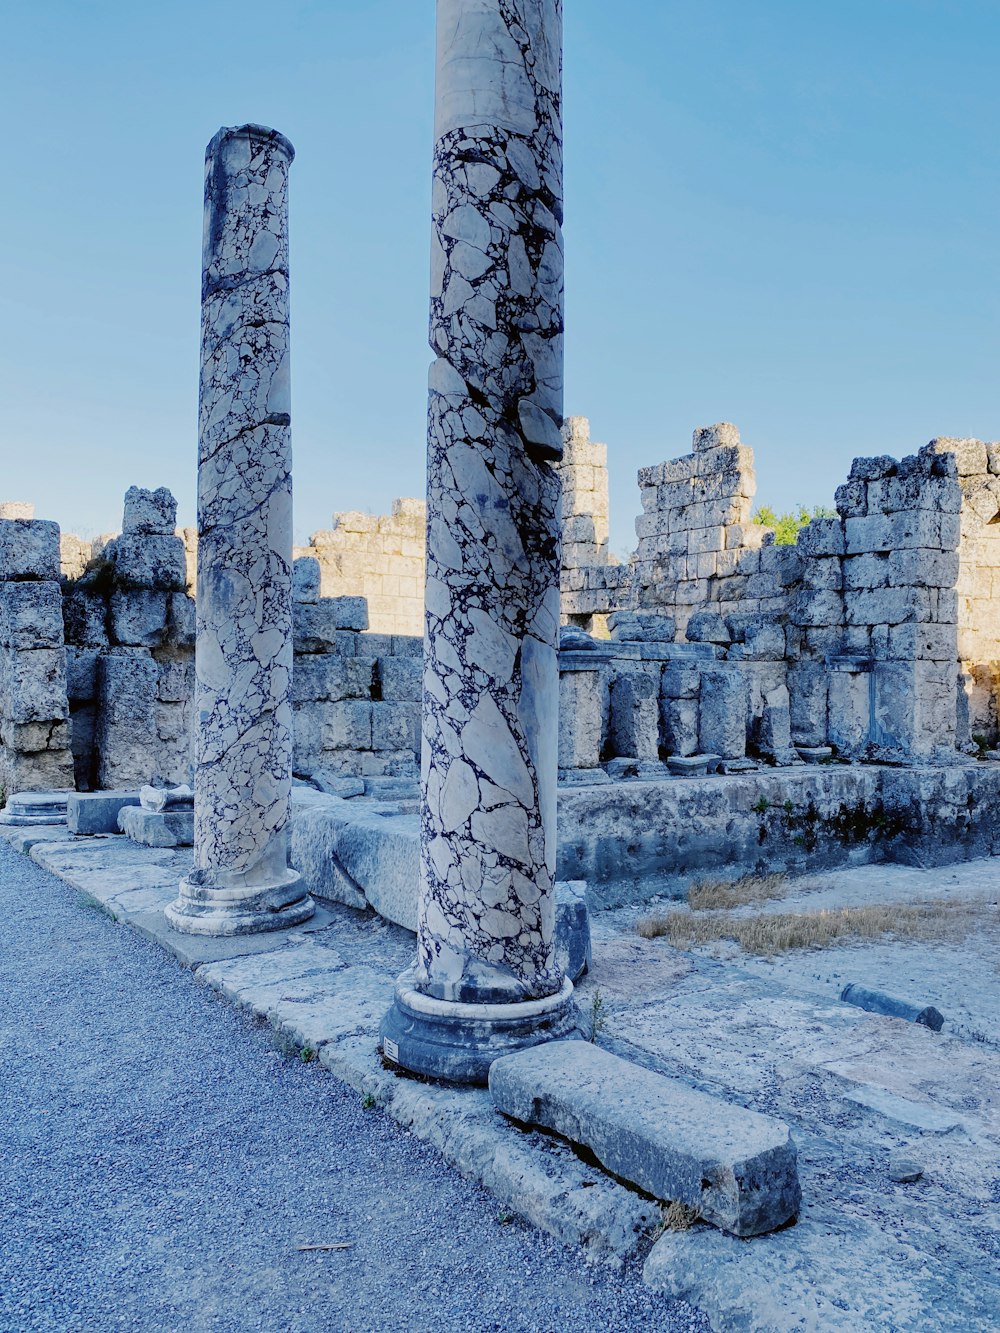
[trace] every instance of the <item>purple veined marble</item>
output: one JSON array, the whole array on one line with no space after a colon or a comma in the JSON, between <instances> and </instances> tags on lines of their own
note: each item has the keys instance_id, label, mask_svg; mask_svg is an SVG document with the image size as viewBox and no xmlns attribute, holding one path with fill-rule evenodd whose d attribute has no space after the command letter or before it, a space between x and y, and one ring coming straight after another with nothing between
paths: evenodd
<instances>
[{"instance_id":1,"label":"purple veined marble","mask_svg":"<svg viewBox=\"0 0 1000 1333\"><path fill-rule=\"evenodd\" d=\"M383 1051L406 1068L465 1081L485 1081L489 1060L506 1050L558 1035L572 1025L572 986L559 973L554 952L560 542L559 481L553 466L562 453L563 301L561 90L562 0L439 0L430 339L435 358L429 380L426 620L423 713L421 869L417 966L399 980L396 1002L383 1024Z\"/></svg>"},{"instance_id":2,"label":"purple veined marble","mask_svg":"<svg viewBox=\"0 0 1000 1333\"><path fill-rule=\"evenodd\" d=\"M292 665L292 502L289 357L288 172L295 150L281 134L260 125L221 129L206 150L198 479L197 682L197 743L194 868L165 914L172 925L188 933L227 935L282 928L306 920L315 909L296 872L287 867L292 753L291 673Z\"/></svg>"}]
</instances>

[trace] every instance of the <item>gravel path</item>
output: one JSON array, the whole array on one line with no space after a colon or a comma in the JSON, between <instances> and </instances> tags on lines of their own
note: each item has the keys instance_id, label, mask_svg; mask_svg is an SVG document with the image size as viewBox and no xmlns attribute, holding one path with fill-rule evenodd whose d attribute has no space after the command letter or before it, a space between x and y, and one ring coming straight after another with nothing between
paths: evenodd
<instances>
[{"instance_id":1,"label":"gravel path","mask_svg":"<svg viewBox=\"0 0 1000 1333\"><path fill-rule=\"evenodd\" d=\"M493 1196L453 1173L429 1150L322 1070L276 1053L265 1029L253 1026L135 932L115 924L0 842L0 1330L268 1330L412 1331L703 1330L709 1325L687 1306L669 1304L640 1285L637 1274L598 1269L520 1221L501 1219ZM343 1251L299 1252L299 1245L349 1243Z\"/></svg>"}]
</instances>

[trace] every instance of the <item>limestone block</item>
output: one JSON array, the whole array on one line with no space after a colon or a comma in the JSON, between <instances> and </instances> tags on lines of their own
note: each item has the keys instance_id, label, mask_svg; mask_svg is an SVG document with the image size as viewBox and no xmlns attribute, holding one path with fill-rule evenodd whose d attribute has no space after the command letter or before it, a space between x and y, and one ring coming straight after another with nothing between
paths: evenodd
<instances>
[{"instance_id":1,"label":"limestone block","mask_svg":"<svg viewBox=\"0 0 1000 1333\"><path fill-rule=\"evenodd\" d=\"M35 519L35 504L28 502L12 501L0 502L0 520Z\"/></svg>"},{"instance_id":2,"label":"limestone block","mask_svg":"<svg viewBox=\"0 0 1000 1333\"><path fill-rule=\"evenodd\" d=\"M194 811L170 810L160 812L144 809L140 806L127 805L122 807L118 815L120 831L130 839L142 845L154 847L181 847L192 846L194 841Z\"/></svg>"},{"instance_id":3,"label":"limestone block","mask_svg":"<svg viewBox=\"0 0 1000 1333\"><path fill-rule=\"evenodd\" d=\"M388 701L420 702L422 690L422 681L423 671L421 658L413 656L391 657L378 658L377 673L382 699Z\"/></svg>"},{"instance_id":4,"label":"limestone block","mask_svg":"<svg viewBox=\"0 0 1000 1333\"><path fill-rule=\"evenodd\" d=\"M0 519L0 581L33 579L59 582L61 574L60 533L58 524L52 521L28 519Z\"/></svg>"},{"instance_id":5,"label":"limestone block","mask_svg":"<svg viewBox=\"0 0 1000 1333\"><path fill-rule=\"evenodd\" d=\"M610 744L614 756L644 760L655 760L659 759L658 716L658 683L651 676L641 672L624 672L615 678L611 687L610 732Z\"/></svg>"},{"instance_id":6,"label":"limestone block","mask_svg":"<svg viewBox=\"0 0 1000 1333\"><path fill-rule=\"evenodd\" d=\"M796 545L803 556L822 557L843 556L845 552L844 531L840 518L815 518L799 531Z\"/></svg>"},{"instance_id":7,"label":"limestone block","mask_svg":"<svg viewBox=\"0 0 1000 1333\"><path fill-rule=\"evenodd\" d=\"M293 562L293 580L292 589L294 601L298 603L316 603L320 597L321 573L319 561L313 557L300 557Z\"/></svg>"},{"instance_id":8,"label":"limestone block","mask_svg":"<svg viewBox=\"0 0 1000 1333\"><path fill-rule=\"evenodd\" d=\"M858 457L853 460L849 476L850 481L861 481L866 482L895 475L898 470L898 461L887 455L874 457Z\"/></svg>"},{"instance_id":9,"label":"limestone block","mask_svg":"<svg viewBox=\"0 0 1000 1333\"><path fill-rule=\"evenodd\" d=\"M990 447L994 448L977 439L940 437L933 440L920 451L921 458L930 454L953 454L958 475L962 477L1000 470L990 467Z\"/></svg>"},{"instance_id":10,"label":"limestone block","mask_svg":"<svg viewBox=\"0 0 1000 1333\"><path fill-rule=\"evenodd\" d=\"M864 481L857 480L845 483L836 488L834 498L837 511L841 519L853 519L867 515L867 487Z\"/></svg>"},{"instance_id":11,"label":"limestone block","mask_svg":"<svg viewBox=\"0 0 1000 1333\"><path fill-rule=\"evenodd\" d=\"M162 741L175 741L184 738L187 733L187 709L183 703L165 703L158 700L155 709L155 725L158 738Z\"/></svg>"},{"instance_id":12,"label":"limestone block","mask_svg":"<svg viewBox=\"0 0 1000 1333\"><path fill-rule=\"evenodd\" d=\"M158 671L157 698L162 702L182 703L192 700L194 696L194 662L193 655L187 654L161 656L157 658Z\"/></svg>"},{"instance_id":13,"label":"limestone block","mask_svg":"<svg viewBox=\"0 0 1000 1333\"><path fill-rule=\"evenodd\" d=\"M794 762L797 757L793 751L791 737L790 695L787 688L783 684L765 694L762 714L757 727L757 749L761 755L780 765Z\"/></svg>"},{"instance_id":14,"label":"limestone block","mask_svg":"<svg viewBox=\"0 0 1000 1333\"><path fill-rule=\"evenodd\" d=\"M748 521L743 523L728 525L726 532L726 550L759 551L774 545L775 530L758 523Z\"/></svg>"},{"instance_id":15,"label":"limestone block","mask_svg":"<svg viewBox=\"0 0 1000 1333\"><path fill-rule=\"evenodd\" d=\"M600 763L602 738L608 703L608 685L606 673L597 666L590 670L560 670L558 761L559 770L596 769Z\"/></svg>"},{"instance_id":16,"label":"limestone block","mask_svg":"<svg viewBox=\"0 0 1000 1333\"><path fill-rule=\"evenodd\" d=\"M897 625L912 621L925 621L931 618L930 598L926 589L912 588L892 588L894 589L858 590L845 594L844 601L846 624L851 625Z\"/></svg>"},{"instance_id":17,"label":"limestone block","mask_svg":"<svg viewBox=\"0 0 1000 1333\"><path fill-rule=\"evenodd\" d=\"M889 626L847 626L843 631L842 650L845 655L868 657L878 656L881 647L883 657L888 646Z\"/></svg>"},{"instance_id":18,"label":"limestone block","mask_svg":"<svg viewBox=\"0 0 1000 1333\"><path fill-rule=\"evenodd\" d=\"M316 604L298 603L294 609L294 651L300 653L332 652L338 650L337 632L345 630L358 631L368 629L367 605L362 597L321 598Z\"/></svg>"},{"instance_id":19,"label":"limestone block","mask_svg":"<svg viewBox=\"0 0 1000 1333\"><path fill-rule=\"evenodd\" d=\"M7 653L2 673L2 712L5 720L15 724L44 723L68 718L65 650L48 648Z\"/></svg>"},{"instance_id":20,"label":"limestone block","mask_svg":"<svg viewBox=\"0 0 1000 1333\"><path fill-rule=\"evenodd\" d=\"M720 524L691 530L688 534L687 550L689 554L702 554L708 552L724 550L726 545L726 527Z\"/></svg>"},{"instance_id":21,"label":"limestone block","mask_svg":"<svg viewBox=\"0 0 1000 1333\"><path fill-rule=\"evenodd\" d=\"M886 588L890 582L890 555L886 553L869 553L846 558L843 562L843 583L846 590L864 590Z\"/></svg>"},{"instance_id":22,"label":"limestone block","mask_svg":"<svg viewBox=\"0 0 1000 1333\"><path fill-rule=\"evenodd\" d=\"M660 709L663 747L667 754L673 756L689 756L698 752L699 734L699 705L696 697L663 697L661 701Z\"/></svg>"},{"instance_id":23,"label":"limestone block","mask_svg":"<svg viewBox=\"0 0 1000 1333\"><path fill-rule=\"evenodd\" d=\"M68 720L52 720L21 723L3 716L0 722L0 750L26 754L37 754L67 750L70 743L70 730ZM56 788L65 785L57 782L53 784ZM73 767L70 760L70 772Z\"/></svg>"},{"instance_id":24,"label":"limestone block","mask_svg":"<svg viewBox=\"0 0 1000 1333\"><path fill-rule=\"evenodd\" d=\"M896 550L922 547L949 550L957 549L960 536L960 527L957 515L922 510L909 514L880 515L864 517L848 517L845 522L845 540L847 554L882 551L888 553Z\"/></svg>"},{"instance_id":25,"label":"limestone block","mask_svg":"<svg viewBox=\"0 0 1000 1333\"><path fill-rule=\"evenodd\" d=\"M717 611L707 609L693 613L687 624L685 634L687 641L694 642L714 643L725 646L729 644L732 637L724 619Z\"/></svg>"},{"instance_id":26,"label":"limestone block","mask_svg":"<svg viewBox=\"0 0 1000 1333\"><path fill-rule=\"evenodd\" d=\"M357 669L349 675L349 667L357 659L341 657L332 653L295 655L292 678L292 699L295 704L316 701L337 701L358 696L358 685L359 677ZM359 697L370 698L370 688L365 688Z\"/></svg>"},{"instance_id":27,"label":"limestone block","mask_svg":"<svg viewBox=\"0 0 1000 1333\"><path fill-rule=\"evenodd\" d=\"M716 754L728 760L745 756L749 694L746 676L739 668L719 663L704 665L701 675L699 735L701 752Z\"/></svg>"},{"instance_id":28,"label":"limestone block","mask_svg":"<svg viewBox=\"0 0 1000 1333\"><path fill-rule=\"evenodd\" d=\"M168 596L168 613L167 642L179 648L194 648L196 637L196 608L194 598L183 592L170 592Z\"/></svg>"},{"instance_id":29,"label":"limestone block","mask_svg":"<svg viewBox=\"0 0 1000 1333\"><path fill-rule=\"evenodd\" d=\"M585 1041L555 1041L499 1058L489 1069L489 1090L496 1107L520 1123L537 1124L587 1148L606 1169L659 1199L683 1202L710 1223L737 1236L753 1236L784 1225L797 1215L801 1202L795 1146L785 1123L691 1089L688 1085L642 1068Z\"/></svg>"},{"instance_id":30,"label":"limestone block","mask_svg":"<svg viewBox=\"0 0 1000 1333\"><path fill-rule=\"evenodd\" d=\"M51 648L61 648L64 641L62 597L58 583L49 580L0 583L0 646L13 650Z\"/></svg>"},{"instance_id":31,"label":"limestone block","mask_svg":"<svg viewBox=\"0 0 1000 1333\"><path fill-rule=\"evenodd\" d=\"M186 562L183 542L174 535L162 535L131 531L116 538L105 548L105 557L113 563L119 584L128 587L180 591L186 587Z\"/></svg>"},{"instance_id":32,"label":"limestone block","mask_svg":"<svg viewBox=\"0 0 1000 1333\"><path fill-rule=\"evenodd\" d=\"M887 656L894 660L922 660L945 662L956 662L958 655L957 631L955 626L922 623L889 626Z\"/></svg>"},{"instance_id":33,"label":"limestone block","mask_svg":"<svg viewBox=\"0 0 1000 1333\"><path fill-rule=\"evenodd\" d=\"M838 626L814 626L803 629L801 652L806 658L821 658L831 655L836 655L842 651L843 629Z\"/></svg>"},{"instance_id":34,"label":"limestone block","mask_svg":"<svg viewBox=\"0 0 1000 1333\"><path fill-rule=\"evenodd\" d=\"M169 490L163 486L152 492L132 485L126 493L124 500L123 532L173 536L176 524L177 502Z\"/></svg>"},{"instance_id":35,"label":"limestone block","mask_svg":"<svg viewBox=\"0 0 1000 1333\"><path fill-rule=\"evenodd\" d=\"M116 591L110 598L109 625L112 642L125 646L153 648L160 645L166 634L168 619L168 593L150 588L131 588L126 591Z\"/></svg>"},{"instance_id":36,"label":"limestone block","mask_svg":"<svg viewBox=\"0 0 1000 1333\"><path fill-rule=\"evenodd\" d=\"M868 670L852 670L845 668L830 672L828 684L828 740L843 756L856 757L862 755L868 742L871 729L870 674Z\"/></svg>"},{"instance_id":37,"label":"limestone block","mask_svg":"<svg viewBox=\"0 0 1000 1333\"><path fill-rule=\"evenodd\" d=\"M844 577L841 558L836 557L817 557L804 560L802 571L802 586L803 590L828 591L840 591L844 585ZM865 559L869 557L858 557L858 559Z\"/></svg>"},{"instance_id":38,"label":"limestone block","mask_svg":"<svg viewBox=\"0 0 1000 1333\"><path fill-rule=\"evenodd\" d=\"M695 699L700 691L701 676L699 667L680 663L667 663L661 677L661 694L663 698L682 699Z\"/></svg>"},{"instance_id":39,"label":"limestone block","mask_svg":"<svg viewBox=\"0 0 1000 1333\"><path fill-rule=\"evenodd\" d=\"M407 749L419 754L420 744L420 705L416 703L394 702L373 702L371 706L371 749L394 751Z\"/></svg>"},{"instance_id":40,"label":"limestone block","mask_svg":"<svg viewBox=\"0 0 1000 1333\"><path fill-rule=\"evenodd\" d=\"M755 618L743 628L742 643L734 644L729 653L730 660L760 661L780 661L784 659L786 650L785 628L768 617L761 616Z\"/></svg>"},{"instance_id":41,"label":"limestone block","mask_svg":"<svg viewBox=\"0 0 1000 1333\"><path fill-rule=\"evenodd\" d=\"M117 648L101 657L98 670L99 722L95 739L98 753L97 773L98 785L103 788L137 788L158 778L158 739L156 727L156 710L159 669L149 652L139 648Z\"/></svg>"},{"instance_id":42,"label":"limestone block","mask_svg":"<svg viewBox=\"0 0 1000 1333\"><path fill-rule=\"evenodd\" d=\"M69 589L64 596L62 609L66 641L79 647L104 648L108 646L107 620L108 608L105 599L98 594L81 588ZM48 584L39 586L56 586Z\"/></svg>"},{"instance_id":43,"label":"limestone block","mask_svg":"<svg viewBox=\"0 0 1000 1333\"><path fill-rule=\"evenodd\" d=\"M325 719L322 729L322 747L327 750L349 749L372 750L372 705L371 701L347 700L330 704L325 712Z\"/></svg>"},{"instance_id":44,"label":"limestone block","mask_svg":"<svg viewBox=\"0 0 1000 1333\"><path fill-rule=\"evenodd\" d=\"M614 638L623 642L672 642L675 636L676 628L674 617L661 612L646 610L622 610L613 612L608 618L608 628Z\"/></svg>"},{"instance_id":45,"label":"limestone block","mask_svg":"<svg viewBox=\"0 0 1000 1333\"><path fill-rule=\"evenodd\" d=\"M97 669L102 650L94 648L79 648L67 647L66 652L66 667L67 697L71 704L87 703L97 698Z\"/></svg>"},{"instance_id":46,"label":"limestone block","mask_svg":"<svg viewBox=\"0 0 1000 1333\"><path fill-rule=\"evenodd\" d=\"M834 591L801 591L794 596L789 607L789 615L796 625L807 627L840 626L844 619L844 595Z\"/></svg>"},{"instance_id":47,"label":"limestone block","mask_svg":"<svg viewBox=\"0 0 1000 1333\"><path fill-rule=\"evenodd\" d=\"M960 570L960 557L958 551L944 551L912 549L892 552L887 559L889 583L894 586L910 585L920 587L950 589L954 587L958 579ZM992 598L992 586L985 590L986 598Z\"/></svg>"},{"instance_id":48,"label":"limestone block","mask_svg":"<svg viewBox=\"0 0 1000 1333\"><path fill-rule=\"evenodd\" d=\"M823 746L827 741L827 706L828 674L825 664L801 660L789 667L788 682L791 733L795 744L806 746Z\"/></svg>"},{"instance_id":49,"label":"limestone block","mask_svg":"<svg viewBox=\"0 0 1000 1333\"><path fill-rule=\"evenodd\" d=\"M125 806L139 806L139 795L137 791L116 790L95 792L72 792L67 799L67 823L70 833L82 836L119 833L118 815Z\"/></svg>"},{"instance_id":50,"label":"limestone block","mask_svg":"<svg viewBox=\"0 0 1000 1333\"><path fill-rule=\"evenodd\" d=\"M64 579L75 580L81 578L91 557L91 543L71 534L62 533L60 537L60 555L61 573Z\"/></svg>"}]
</instances>

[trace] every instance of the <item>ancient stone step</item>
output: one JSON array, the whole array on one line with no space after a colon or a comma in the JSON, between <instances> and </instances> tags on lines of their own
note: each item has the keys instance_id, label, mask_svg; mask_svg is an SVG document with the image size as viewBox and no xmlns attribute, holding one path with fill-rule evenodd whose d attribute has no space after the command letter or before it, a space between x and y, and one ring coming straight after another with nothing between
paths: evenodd
<instances>
[{"instance_id":1,"label":"ancient stone step","mask_svg":"<svg viewBox=\"0 0 1000 1333\"><path fill-rule=\"evenodd\" d=\"M685 1084L640 1067L583 1041L556 1041L497 1059L490 1068L489 1090L499 1110L519 1121L549 1129L590 1150L606 1169L662 1200L683 1202L703 1220L737 1236L752 1236L776 1229L797 1216L801 1201L795 1146L785 1123L696 1091Z\"/></svg>"}]
</instances>

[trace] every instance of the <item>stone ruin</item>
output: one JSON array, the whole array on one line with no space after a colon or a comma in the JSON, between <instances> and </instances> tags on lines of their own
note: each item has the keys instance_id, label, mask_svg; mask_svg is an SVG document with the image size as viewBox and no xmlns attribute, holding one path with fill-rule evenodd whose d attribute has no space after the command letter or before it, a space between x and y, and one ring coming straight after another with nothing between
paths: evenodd
<instances>
[{"instance_id":1,"label":"stone ruin","mask_svg":"<svg viewBox=\"0 0 1000 1333\"><path fill-rule=\"evenodd\" d=\"M638 546L629 563L616 564L608 551L607 449L590 441L587 419L574 416L564 429L561 595L563 624L598 636L582 652L564 643L560 767L565 777L655 775L665 761L709 754L728 764L743 760L782 766L829 746L838 758L894 763L947 763L997 747L1000 643L1000 444L938 438L908 459L858 458L836 496L837 516L808 522L793 545L775 545L773 531L753 522L754 454L730 424L696 430L692 454L639 471ZM188 782L192 775L195 533L177 527L173 496L132 487L125 498L122 532L87 543L34 516L30 504L2 504L3 692L0 775L5 790L74 786L80 790ZM422 639L414 627L423 571L424 507L415 500L396 500L391 519L340 513L329 533L316 533L295 561L293 697L296 777L321 784L417 778ZM382 588L378 628L370 628L372 601L361 592L369 558Z\"/></svg>"}]
</instances>

